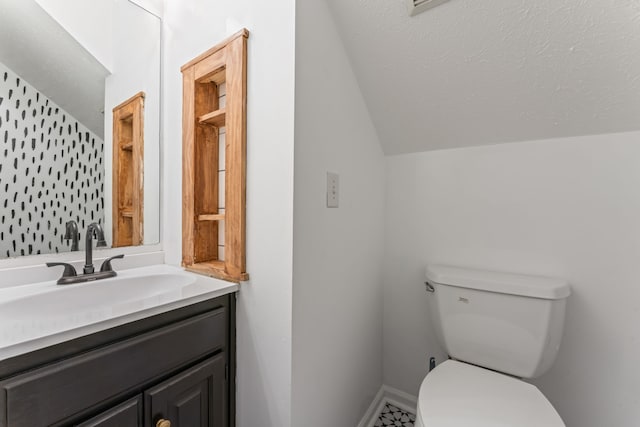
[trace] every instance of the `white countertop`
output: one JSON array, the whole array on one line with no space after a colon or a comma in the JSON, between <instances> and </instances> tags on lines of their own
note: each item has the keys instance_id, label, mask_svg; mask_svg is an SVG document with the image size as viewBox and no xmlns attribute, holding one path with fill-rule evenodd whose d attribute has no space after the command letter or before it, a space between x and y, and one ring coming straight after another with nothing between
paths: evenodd
<instances>
[{"instance_id":1,"label":"white countertop","mask_svg":"<svg viewBox=\"0 0 640 427\"><path fill-rule=\"evenodd\" d=\"M0 360L2 360L165 312L234 292L240 288L237 284L187 272L178 267L161 264L120 271L115 278L70 285L56 285L55 280L24 285L0 288Z\"/></svg>"}]
</instances>

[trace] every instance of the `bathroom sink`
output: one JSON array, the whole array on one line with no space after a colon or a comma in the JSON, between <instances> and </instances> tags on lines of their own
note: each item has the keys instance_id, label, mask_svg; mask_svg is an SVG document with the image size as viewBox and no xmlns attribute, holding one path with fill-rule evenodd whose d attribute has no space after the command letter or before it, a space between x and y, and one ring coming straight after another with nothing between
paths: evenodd
<instances>
[{"instance_id":1,"label":"bathroom sink","mask_svg":"<svg viewBox=\"0 0 640 427\"><path fill-rule=\"evenodd\" d=\"M116 277L97 281L61 286L52 281L10 288L0 289L0 360L13 355L84 335L218 296L238 290L236 284L186 272L179 268L166 265L159 265L121 271Z\"/></svg>"},{"instance_id":2,"label":"bathroom sink","mask_svg":"<svg viewBox=\"0 0 640 427\"><path fill-rule=\"evenodd\" d=\"M153 274L148 276L128 277L120 277L92 282L87 282L75 285L59 286L41 293L26 296L0 303L0 324L29 321L33 322L41 318L48 321L59 318L67 318L71 312L75 316L86 315L107 310L112 311L118 310L131 303L142 304L151 298L170 297L174 294L180 295L184 287L194 283L195 279L185 275L173 274Z\"/></svg>"}]
</instances>

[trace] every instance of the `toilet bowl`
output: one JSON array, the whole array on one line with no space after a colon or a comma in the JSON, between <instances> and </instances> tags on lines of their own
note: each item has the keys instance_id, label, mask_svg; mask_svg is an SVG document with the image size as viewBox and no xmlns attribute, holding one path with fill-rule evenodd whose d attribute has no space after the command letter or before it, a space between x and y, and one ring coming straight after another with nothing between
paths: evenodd
<instances>
[{"instance_id":1,"label":"toilet bowl","mask_svg":"<svg viewBox=\"0 0 640 427\"><path fill-rule=\"evenodd\" d=\"M561 417L539 389L519 378L535 378L543 374L551 367L559 349L564 322L566 300L570 293L569 284L560 279L503 273L431 264L427 269L427 290L429 294L429 311L438 339L451 358L440 364L425 377L420 387L416 415L416 427L565 427Z\"/></svg>"},{"instance_id":2,"label":"toilet bowl","mask_svg":"<svg viewBox=\"0 0 640 427\"><path fill-rule=\"evenodd\" d=\"M420 388L415 427L566 427L556 410L536 387L521 380L489 370L453 360L448 360L439 365L425 377Z\"/></svg>"}]
</instances>

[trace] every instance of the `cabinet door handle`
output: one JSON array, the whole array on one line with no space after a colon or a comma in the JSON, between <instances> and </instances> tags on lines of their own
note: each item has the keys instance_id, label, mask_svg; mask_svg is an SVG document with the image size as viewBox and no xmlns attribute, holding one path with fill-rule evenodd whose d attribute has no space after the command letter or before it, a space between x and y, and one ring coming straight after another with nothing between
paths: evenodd
<instances>
[{"instance_id":1,"label":"cabinet door handle","mask_svg":"<svg viewBox=\"0 0 640 427\"><path fill-rule=\"evenodd\" d=\"M171 427L171 423L169 420L161 419L156 423L156 427Z\"/></svg>"}]
</instances>

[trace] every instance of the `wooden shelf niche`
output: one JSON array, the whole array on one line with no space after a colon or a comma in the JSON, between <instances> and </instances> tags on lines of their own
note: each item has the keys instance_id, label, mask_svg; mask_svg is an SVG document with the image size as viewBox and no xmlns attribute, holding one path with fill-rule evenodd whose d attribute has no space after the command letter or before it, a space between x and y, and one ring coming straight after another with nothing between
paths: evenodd
<instances>
[{"instance_id":1,"label":"wooden shelf niche","mask_svg":"<svg viewBox=\"0 0 640 427\"><path fill-rule=\"evenodd\" d=\"M183 76L183 238L182 265L188 270L222 279L236 282L248 280L245 264L246 151L247 42L249 31L244 29L205 52L186 64L181 68Z\"/></svg>"},{"instance_id":2,"label":"wooden shelf niche","mask_svg":"<svg viewBox=\"0 0 640 427\"><path fill-rule=\"evenodd\" d=\"M144 133L144 92L139 92L113 109L113 176L112 201L113 247L131 246L143 244L143 204L144 200L143 187Z\"/></svg>"}]
</instances>

